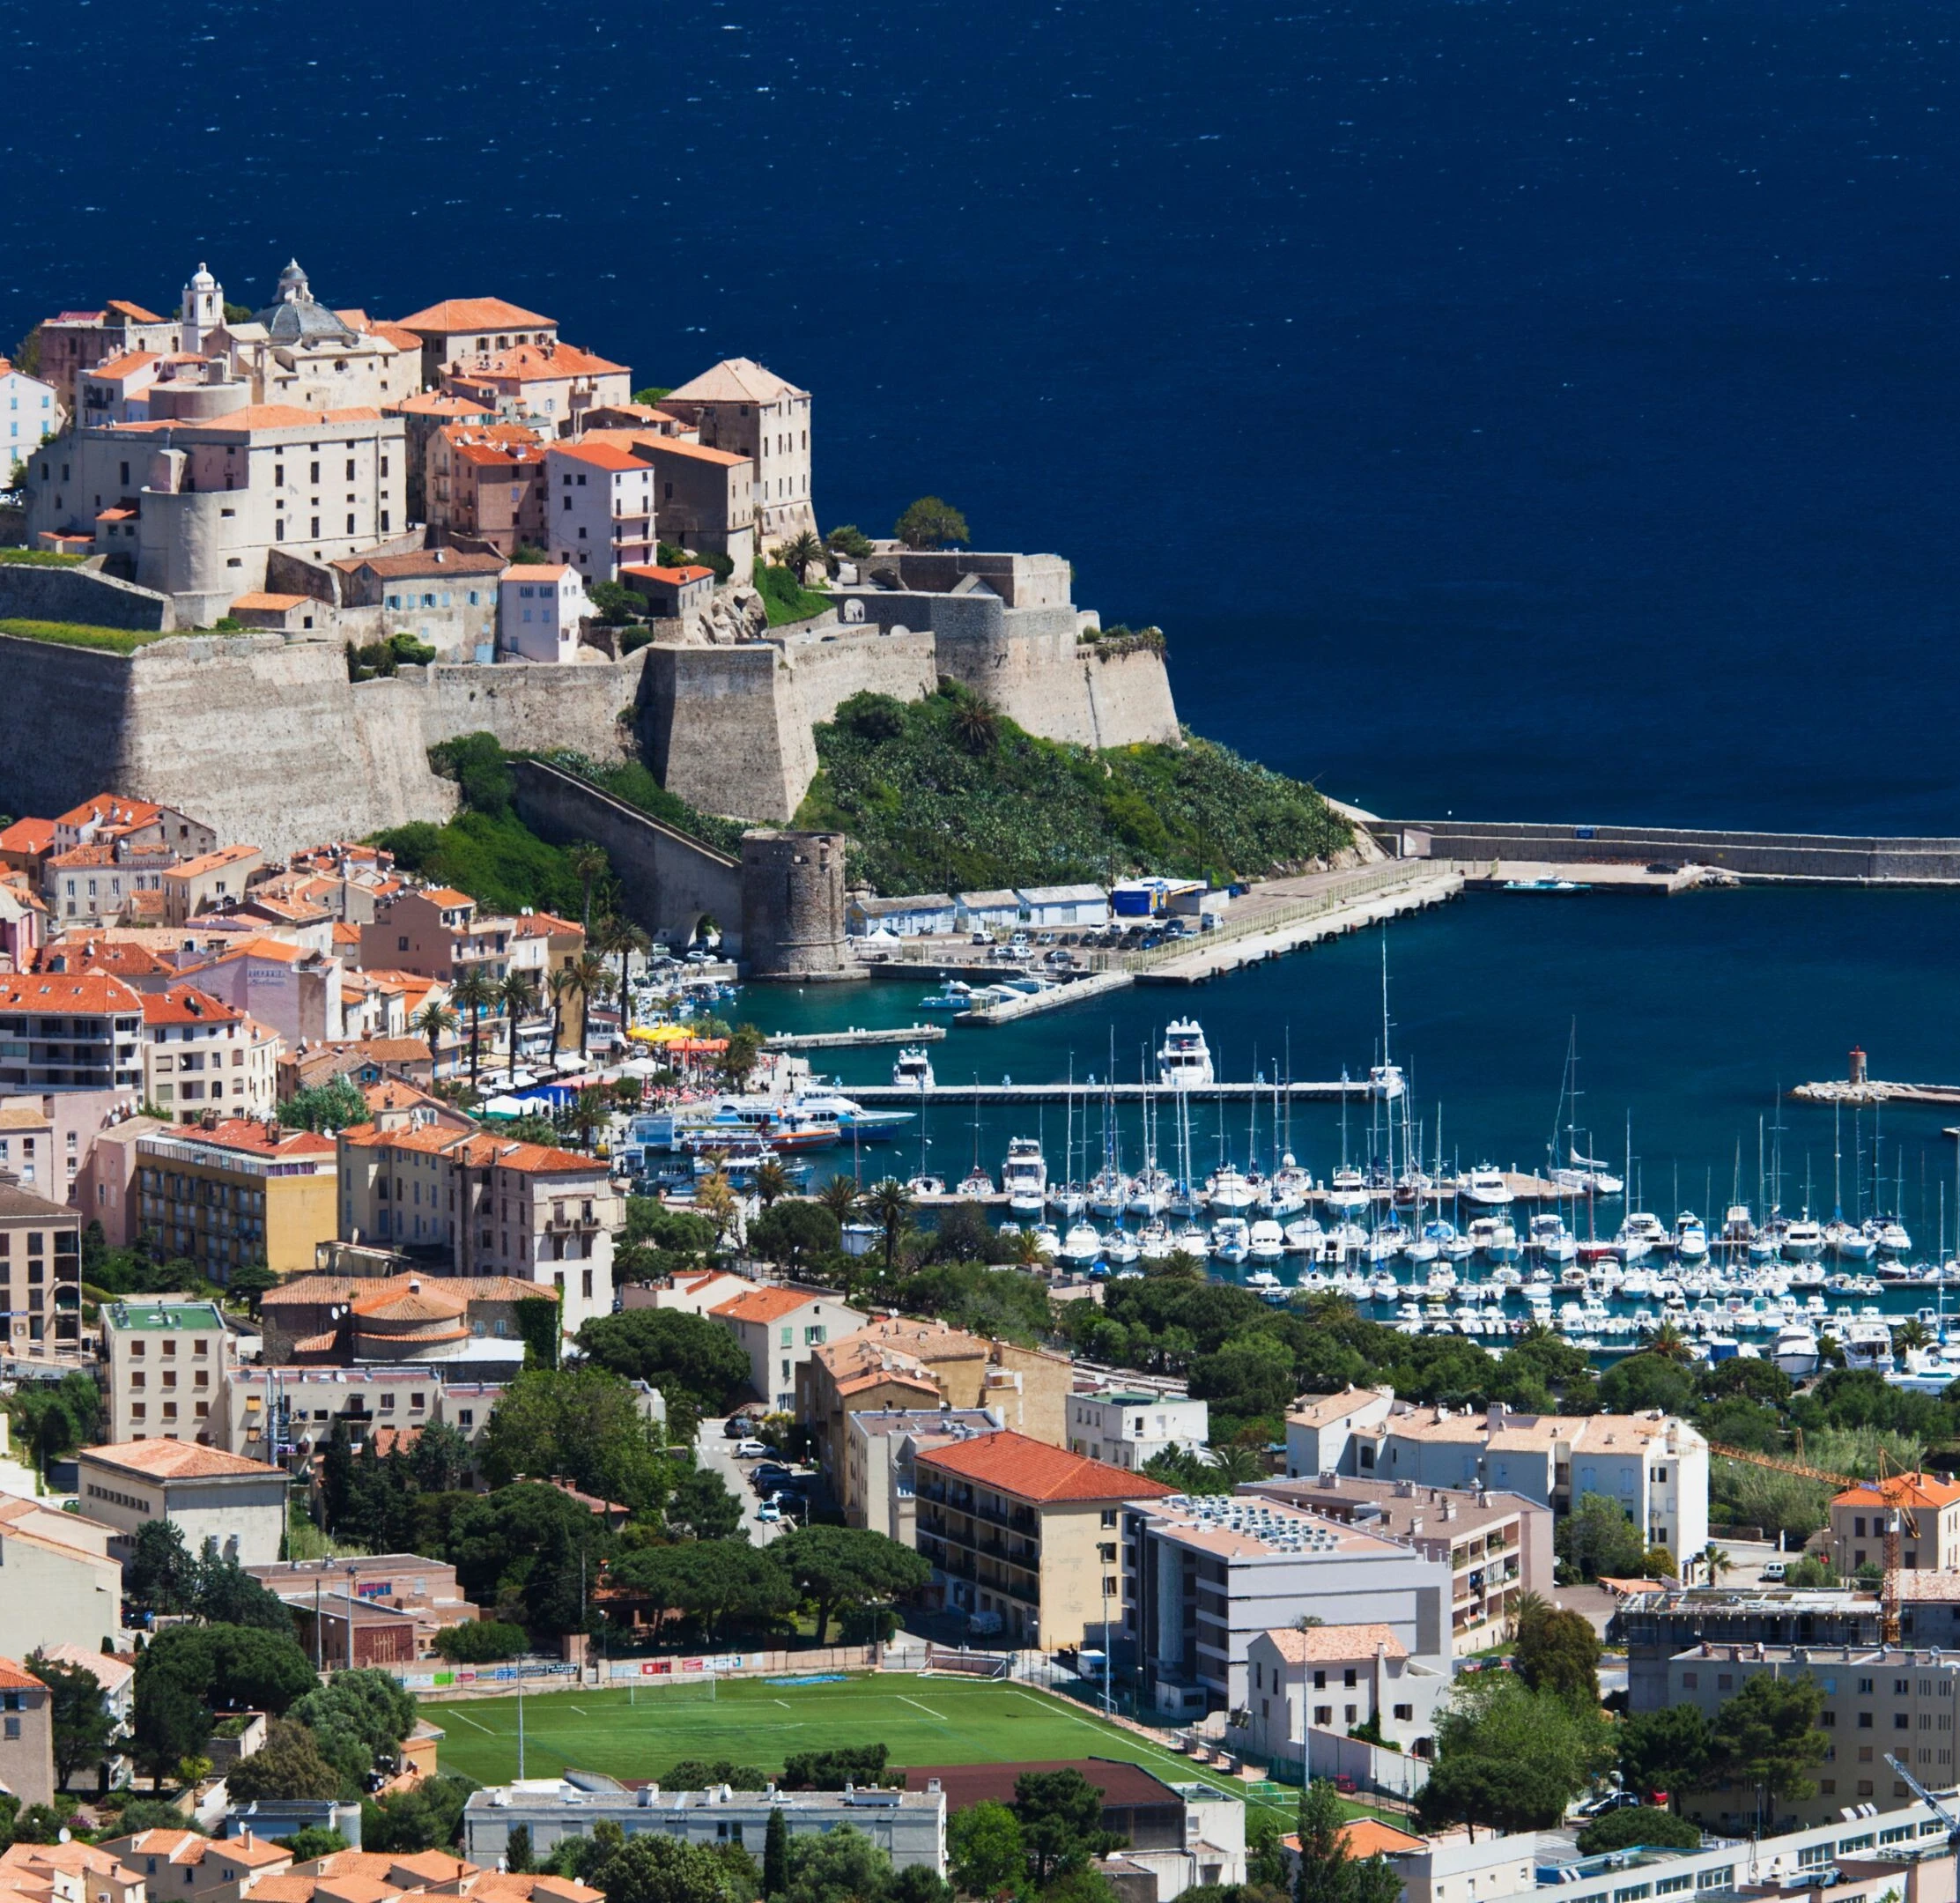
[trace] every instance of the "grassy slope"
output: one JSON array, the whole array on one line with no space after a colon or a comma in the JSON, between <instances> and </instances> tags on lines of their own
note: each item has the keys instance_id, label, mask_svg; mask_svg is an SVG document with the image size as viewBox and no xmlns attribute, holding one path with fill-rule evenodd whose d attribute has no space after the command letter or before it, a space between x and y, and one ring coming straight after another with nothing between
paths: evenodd
<instances>
[{"instance_id":1,"label":"grassy slope","mask_svg":"<svg viewBox=\"0 0 1960 1903\"><path fill-rule=\"evenodd\" d=\"M805 588L787 568L773 564L757 567L753 581L762 597L770 626L786 626L823 613L835 605L827 594Z\"/></svg>"},{"instance_id":2,"label":"grassy slope","mask_svg":"<svg viewBox=\"0 0 1960 1903\"><path fill-rule=\"evenodd\" d=\"M998 719L992 745L964 744L957 724L965 696L946 691L907 706L881 696L856 696L816 732L821 770L796 823L842 829L853 837L852 872L884 893L1098 881L1132 871L1251 876L1297 865L1348 844L1350 830L1313 790L1199 738L1181 748L1141 745L1099 753L1033 738L1009 720Z\"/></svg>"},{"instance_id":3,"label":"grassy slope","mask_svg":"<svg viewBox=\"0 0 1960 1903\"><path fill-rule=\"evenodd\" d=\"M111 651L124 655L131 654L138 648L172 636L159 631L118 629L26 619L0 619L0 633L50 643Z\"/></svg>"},{"instance_id":4,"label":"grassy slope","mask_svg":"<svg viewBox=\"0 0 1960 1903\"><path fill-rule=\"evenodd\" d=\"M631 1705L626 1691L573 1692L525 1699L526 1771L532 1777L573 1766L624 1778L657 1778L683 1758L728 1759L772 1773L792 1751L884 1742L895 1766L1013 1762L1098 1756L1138 1762L1168 1781L1202 1778L1245 1796L1244 1783L1217 1777L1136 1733L1107 1724L1071 1702L1017 1685L891 1675L808 1687L751 1680L723 1682L711 1703L687 1691L647 1690ZM514 1699L424 1705L424 1714L447 1732L440 1751L442 1767L487 1783L509 1780L516 1768L516 1716Z\"/></svg>"}]
</instances>

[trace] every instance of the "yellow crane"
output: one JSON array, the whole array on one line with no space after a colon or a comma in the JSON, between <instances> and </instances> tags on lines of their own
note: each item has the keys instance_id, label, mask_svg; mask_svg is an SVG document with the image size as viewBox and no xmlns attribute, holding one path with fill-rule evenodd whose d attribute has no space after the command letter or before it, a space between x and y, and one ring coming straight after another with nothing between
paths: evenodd
<instances>
[{"instance_id":1,"label":"yellow crane","mask_svg":"<svg viewBox=\"0 0 1960 1903\"><path fill-rule=\"evenodd\" d=\"M1841 1488L1868 1488L1878 1495L1883 1509L1883 1580L1882 1592L1882 1638L1888 1645L1899 1643L1901 1633L1901 1534L1919 1537L1916 1519L1902 1496L1895 1500L1887 1493L1888 1482L1906 1482L1921 1477L1911 1470L1894 1468L1882 1447L1879 1449L1877 1479L1871 1480L1820 1469L1804 1462L1801 1428L1795 1430L1796 1457L1792 1459L1711 1442L1710 1454Z\"/></svg>"}]
</instances>

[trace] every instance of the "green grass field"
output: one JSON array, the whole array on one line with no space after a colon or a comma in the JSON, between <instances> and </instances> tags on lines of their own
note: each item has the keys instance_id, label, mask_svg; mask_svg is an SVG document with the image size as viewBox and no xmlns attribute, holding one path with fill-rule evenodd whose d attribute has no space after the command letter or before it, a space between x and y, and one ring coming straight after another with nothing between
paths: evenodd
<instances>
[{"instance_id":1,"label":"green grass field","mask_svg":"<svg viewBox=\"0 0 1960 1903\"><path fill-rule=\"evenodd\" d=\"M1099 1756L1135 1761L1170 1781L1203 1779L1256 1803L1270 1803L1291 1815L1298 1796L1222 1777L1061 1699L1010 1683L865 1675L838 1683L794 1687L757 1680L722 1681L712 1702L689 1687L575 1691L525 1698L526 1774L536 1777L574 1767L627 1779L659 1779L681 1759L729 1759L773 1773L798 1751L884 1742L897 1766L1031 1761ZM445 1730L440 1766L484 1783L507 1782L517 1770L516 1700L424 1701L424 1716Z\"/></svg>"}]
</instances>

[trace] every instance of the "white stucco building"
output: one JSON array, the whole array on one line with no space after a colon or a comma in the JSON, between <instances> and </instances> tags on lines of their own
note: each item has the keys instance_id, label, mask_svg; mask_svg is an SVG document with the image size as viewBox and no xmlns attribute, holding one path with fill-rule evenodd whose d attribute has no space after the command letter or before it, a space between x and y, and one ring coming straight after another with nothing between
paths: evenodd
<instances>
[{"instance_id":1,"label":"white stucco building","mask_svg":"<svg viewBox=\"0 0 1960 1903\"><path fill-rule=\"evenodd\" d=\"M1209 1440L1209 1403L1179 1393L1123 1387L1070 1395L1066 1402L1069 1450L1135 1471L1174 1446L1202 1449Z\"/></svg>"},{"instance_id":2,"label":"white stucco building","mask_svg":"<svg viewBox=\"0 0 1960 1903\"><path fill-rule=\"evenodd\" d=\"M43 441L57 433L66 418L55 387L11 367L5 359L0 357L0 487L9 486L12 470Z\"/></svg>"},{"instance_id":3,"label":"white stucco building","mask_svg":"<svg viewBox=\"0 0 1960 1903\"><path fill-rule=\"evenodd\" d=\"M551 551L587 581L616 581L622 566L650 564L655 553L654 470L649 464L616 447L603 443L575 443L545 448L546 509L544 527Z\"/></svg>"},{"instance_id":4,"label":"white stucco building","mask_svg":"<svg viewBox=\"0 0 1960 1903\"><path fill-rule=\"evenodd\" d=\"M571 663L576 659L581 618L590 607L578 569L561 564L512 565L503 572L499 583L499 648L500 657L544 663Z\"/></svg>"}]
</instances>

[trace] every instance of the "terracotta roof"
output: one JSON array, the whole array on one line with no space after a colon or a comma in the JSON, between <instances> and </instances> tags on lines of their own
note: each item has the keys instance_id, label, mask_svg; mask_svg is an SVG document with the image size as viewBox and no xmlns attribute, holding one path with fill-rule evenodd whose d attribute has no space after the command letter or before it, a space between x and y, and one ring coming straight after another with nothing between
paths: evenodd
<instances>
[{"instance_id":1,"label":"terracotta roof","mask_svg":"<svg viewBox=\"0 0 1960 1903\"><path fill-rule=\"evenodd\" d=\"M45 1657L72 1666L80 1666L89 1670L107 1693L112 1695L133 1680L136 1672L133 1663L115 1655L104 1653L70 1641L60 1641L41 1648Z\"/></svg>"},{"instance_id":2,"label":"terracotta roof","mask_svg":"<svg viewBox=\"0 0 1960 1903\"><path fill-rule=\"evenodd\" d=\"M443 334L482 330L555 328L555 321L493 297L443 300L395 322L403 330Z\"/></svg>"},{"instance_id":3,"label":"terracotta roof","mask_svg":"<svg viewBox=\"0 0 1960 1903\"><path fill-rule=\"evenodd\" d=\"M1365 1859L1379 1855L1394 1855L1428 1847L1425 1839L1401 1830L1375 1818L1355 1818L1337 1827L1336 1834L1342 1839L1350 1858Z\"/></svg>"},{"instance_id":4,"label":"terracotta roof","mask_svg":"<svg viewBox=\"0 0 1960 1903\"><path fill-rule=\"evenodd\" d=\"M17 1661L0 1656L0 1689L18 1690L31 1689L44 1689L43 1682L27 1671L25 1666Z\"/></svg>"},{"instance_id":5,"label":"terracotta roof","mask_svg":"<svg viewBox=\"0 0 1960 1903\"><path fill-rule=\"evenodd\" d=\"M233 600L231 606L233 611L286 612L308 602L312 598L306 596L258 591L239 596Z\"/></svg>"},{"instance_id":6,"label":"terracotta roof","mask_svg":"<svg viewBox=\"0 0 1960 1903\"><path fill-rule=\"evenodd\" d=\"M141 999L145 1026L187 1026L196 1024L226 1024L242 1021L246 1014L189 984L173 985L161 994L144 994Z\"/></svg>"},{"instance_id":7,"label":"terracotta roof","mask_svg":"<svg viewBox=\"0 0 1960 1903\"><path fill-rule=\"evenodd\" d=\"M666 566L646 565L627 565L621 568L621 574L644 578L671 586L682 585L714 575L714 571L708 567L693 565Z\"/></svg>"},{"instance_id":8,"label":"terracotta roof","mask_svg":"<svg viewBox=\"0 0 1960 1903\"><path fill-rule=\"evenodd\" d=\"M129 300L113 300L107 303L107 311L116 312L133 321L142 323L157 324L166 322L164 318Z\"/></svg>"},{"instance_id":9,"label":"terracotta roof","mask_svg":"<svg viewBox=\"0 0 1960 1903\"><path fill-rule=\"evenodd\" d=\"M417 393L389 406L391 413L445 416L455 418L485 417L492 413L488 406L480 402L439 390Z\"/></svg>"},{"instance_id":10,"label":"terracotta roof","mask_svg":"<svg viewBox=\"0 0 1960 1903\"><path fill-rule=\"evenodd\" d=\"M468 894L453 888L443 886L435 886L424 889L419 896L445 909L461 907L473 907L475 902Z\"/></svg>"},{"instance_id":11,"label":"terracotta roof","mask_svg":"<svg viewBox=\"0 0 1960 1903\"><path fill-rule=\"evenodd\" d=\"M56 826L78 828L105 824L124 826L150 825L161 817L162 808L150 803L103 792L57 817Z\"/></svg>"},{"instance_id":12,"label":"terracotta roof","mask_svg":"<svg viewBox=\"0 0 1960 1903\"><path fill-rule=\"evenodd\" d=\"M100 972L78 974L28 974L0 977L0 1010L29 1012L141 1013L144 1008L145 997L118 979Z\"/></svg>"},{"instance_id":13,"label":"terracotta roof","mask_svg":"<svg viewBox=\"0 0 1960 1903\"><path fill-rule=\"evenodd\" d=\"M410 1279L440 1283L444 1291L471 1301L507 1302L551 1296L554 1291L543 1285L507 1277L401 1276L388 1277L355 1277L318 1273L299 1277L263 1294L260 1307L314 1307L377 1296L386 1292L406 1292Z\"/></svg>"},{"instance_id":14,"label":"terracotta roof","mask_svg":"<svg viewBox=\"0 0 1960 1903\"><path fill-rule=\"evenodd\" d=\"M748 456L671 437L647 434L637 437L640 444L662 455L673 455L729 467L751 461Z\"/></svg>"},{"instance_id":15,"label":"terracotta roof","mask_svg":"<svg viewBox=\"0 0 1960 1903\"><path fill-rule=\"evenodd\" d=\"M22 818L0 832L0 851L21 853L44 853L51 848L55 835L55 822L30 817Z\"/></svg>"},{"instance_id":16,"label":"terracotta roof","mask_svg":"<svg viewBox=\"0 0 1960 1903\"><path fill-rule=\"evenodd\" d=\"M1407 1657L1407 1648L1390 1626L1382 1623L1313 1626L1304 1631L1288 1628L1269 1629L1264 1635L1285 1661L1295 1664L1317 1660L1354 1660L1374 1656L1378 1647L1386 1647L1388 1657Z\"/></svg>"},{"instance_id":17,"label":"terracotta roof","mask_svg":"<svg viewBox=\"0 0 1960 1903\"><path fill-rule=\"evenodd\" d=\"M573 574L577 572L568 566L548 564L512 565L505 570L501 578L504 582L556 581Z\"/></svg>"},{"instance_id":18,"label":"terracotta roof","mask_svg":"<svg viewBox=\"0 0 1960 1903\"><path fill-rule=\"evenodd\" d=\"M1853 1487L1833 1497L1831 1507L1885 1506L1937 1508L1960 1501L1960 1484L1932 1478L1922 1472L1890 1476L1881 1482Z\"/></svg>"},{"instance_id":19,"label":"terracotta roof","mask_svg":"<svg viewBox=\"0 0 1960 1903\"><path fill-rule=\"evenodd\" d=\"M159 353L147 351L134 351L123 353L94 367L85 373L89 375L114 381L122 380L157 362Z\"/></svg>"},{"instance_id":20,"label":"terracotta roof","mask_svg":"<svg viewBox=\"0 0 1960 1903\"><path fill-rule=\"evenodd\" d=\"M650 476L650 467L647 463L609 444L595 442L551 447L546 455L573 459L599 468L615 471L636 471Z\"/></svg>"},{"instance_id":21,"label":"terracotta roof","mask_svg":"<svg viewBox=\"0 0 1960 1903\"><path fill-rule=\"evenodd\" d=\"M710 1311L713 1314L740 1322L770 1323L826 1297L826 1292L780 1287L766 1287L748 1292Z\"/></svg>"},{"instance_id":22,"label":"terracotta roof","mask_svg":"<svg viewBox=\"0 0 1960 1903\"><path fill-rule=\"evenodd\" d=\"M348 573L366 569L382 577L437 577L463 574L495 574L507 566L500 555L469 553L454 550L433 550L387 556L358 556L337 560L329 565Z\"/></svg>"},{"instance_id":23,"label":"terracotta roof","mask_svg":"<svg viewBox=\"0 0 1960 1903\"><path fill-rule=\"evenodd\" d=\"M410 1322L451 1321L467 1313L467 1301L434 1290L425 1284L419 1289L410 1289L401 1292L371 1295L352 1304L352 1314L364 1320Z\"/></svg>"},{"instance_id":24,"label":"terracotta roof","mask_svg":"<svg viewBox=\"0 0 1960 1903\"><path fill-rule=\"evenodd\" d=\"M1124 1499L1152 1499L1171 1496L1177 1490L1150 1477L1057 1448L1017 1433L1005 1430L918 1455L918 1462L1030 1501L1047 1503Z\"/></svg>"},{"instance_id":25,"label":"terracotta roof","mask_svg":"<svg viewBox=\"0 0 1960 1903\"><path fill-rule=\"evenodd\" d=\"M526 382L559 380L574 376L628 373L628 367L566 344L518 346L487 358L460 364L449 374L455 381L467 383L477 377L494 381Z\"/></svg>"},{"instance_id":26,"label":"terracotta roof","mask_svg":"<svg viewBox=\"0 0 1960 1903\"><path fill-rule=\"evenodd\" d=\"M253 1475L283 1475L283 1470L212 1448L167 1439L151 1439L84 1448L78 1457L162 1480Z\"/></svg>"},{"instance_id":27,"label":"terracotta roof","mask_svg":"<svg viewBox=\"0 0 1960 1903\"><path fill-rule=\"evenodd\" d=\"M42 972L106 972L125 979L156 976L174 969L141 944L84 937L67 936L39 950L36 968Z\"/></svg>"},{"instance_id":28,"label":"terracotta roof","mask_svg":"<svg viewBox=\"0 0 1960 1903\"><path fill-rule=\"evenodd\" d=\"M662 402L670 404L678 402L770 404L786 397L804 397L810 394L748 358L738 358L721 361L669 393Z\"/></svg>"},{"instance_id":29,"label":"terracotta roof","mask_svg":"<svg viewBox=\"0 0 1960 1903\"><path fill-rule=\"evenodd\" d=\"M484 1135L470 1137L462 1159L473 1167L507 1169L529 1174L609 1174L609 1166L601 1159L555 1147L513 1141Z\"/></svg>"},{"instance_id":30,"label":"terracotta roof","mask_svg":"<svg viewBox=\"0 0 1960 1903\"><path fill-rule=\"evenodd\" d=\"M276 1143L270 1138L265 1123L250 1119L225 1119L212 1128L181 1127L172 1133L178 1140L207 1144L257 1155L289 1159L307 1156L332 1156L337 1152L333 1139L319 1133L300 1129L285 1129Z\"/></svg>"},{"instance_id":31,"label":"terracotta roof","mask_svg":"<svg viewBox=\"0 0 1960 1903\"><path fill-rule=\"evenodd\" d=\"M255 845L240 843L221 848L211 853L181 863L167 870L166 876L188 877L221 869L247 858L259 856L262 849ZM269 596L261 598L270 603L300 603L310 597Z\"/></svg>"}]
</instances>

